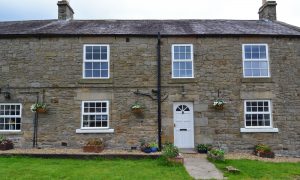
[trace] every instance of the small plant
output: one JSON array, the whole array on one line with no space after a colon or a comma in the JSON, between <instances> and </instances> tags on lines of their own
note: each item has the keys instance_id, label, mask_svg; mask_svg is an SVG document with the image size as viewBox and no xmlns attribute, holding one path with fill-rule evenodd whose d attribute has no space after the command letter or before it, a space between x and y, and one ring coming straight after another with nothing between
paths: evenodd
<instances>
[{"instance_id":1,"label":"small plant","mask_svg":"<svg viewBox=\"0 0 300 180\"><path fill-rule=\"evenodd\" d=\"M144 143L141 148L142 151L146 153L151 153L152 152L151 147L149 143Z\"/></svg>"},{"instance_id":2,"label":"small plant","mask_svg":"<svg viewBox=\"0 0 300 180\"><path fill-rule=\"evenodd\" d=\"M224 108L224 104L227 103L222 99L218 99L216 100L215 100L213 104L214 108L220 110Z\"/></svg>"},{"instance_id":3,"label":"small plant","mask_svg":"<svg viewBox=\"0 0 300 180\"><path fill-rule=\"evenodd\" d=\"M151 142L150 145L152 153L153 152L157 152L158 150L158 144L155 142Z\"/></svg>"},{"instance_id":4,"label":"small plant","mask_svg":"<svg viewBox=\"0 0 300 180\"><path fill-rule=\"evenodd\" d=\"M198 144L197 147L198 152L201 153L207 153L207 150L208 152L211 148L211 145L209 144Z\"/></svg>"},{"instance_id":5,"label":"small plant","mask_svg":"<svg viewBox=\"0 0 300 180\"><path fill-rule=\"evenodd\" d=\"M34 103L36 104L32 104L30 109L31 109L32 112L46 112L46 109L47 107L45 103Z\"/></svg>"},{"instance_id":6,"label":"small plant","mask_svg":"<svg viewBox=\"0 0 300 180\"><path fill-rule=\"evenodd\" d=\"M131 109L143 109L144 107L142 104L136 101L131 107Z\"/></svg>"},{"instance_id":7,"label":"small plant","mask_svg":"<svg viewBox=\"0 0 300 180\"><path fill-rule=\"evenodd\" d=\"M179 149L171 143L167 143L163 148L162 156L166 158L174 158L178 156L179 154Z\"/></svg>"},{"instance_id":8,"label":"small plant","mask_svg":"<svg viewBox=\"0 0 300 180\"><path fill-rule=\"evenodd\" d=\"M208 159L210 159L214 161L223 161L225 160L224 156L225 154L224 150L220 149L210 149L212 150L208 151L208 156L207 154Z\"/></svg>"},{"instance_id":9,"label":"small plant","mask_svg":"<svg viewBox=\"0 0 300 180\"><path fill-rule=\"evenodd\" d=\"M13 142L12 141L7 139L3 136L1 134L0 139L0 150L6 150L13 149Z\"/></svg>"},{"instance_id":10,"label":"small plant","mask_svg":"<svg viewBox=\"0 0 300 180\"><path fill-rule=\"evenodd\" d=\"M260 157L272 158L276 157L275 156L274 152L272 152L271 148L268 146L264 144L257 144L256 146L255 144L254 154Z\"/></svg>"},{"instance_id":11,"label":"small plant","mask_svg":"<svg viewBox=\"0 0 300 180\"><path fill-rule=\"evenodd\" d=\"M103 151L104 147L104 143L102 139L92 139L88 141L84 147L83 145L83 151L86 152L94 152L98 153Z\"/></svg>"}]
</instances>

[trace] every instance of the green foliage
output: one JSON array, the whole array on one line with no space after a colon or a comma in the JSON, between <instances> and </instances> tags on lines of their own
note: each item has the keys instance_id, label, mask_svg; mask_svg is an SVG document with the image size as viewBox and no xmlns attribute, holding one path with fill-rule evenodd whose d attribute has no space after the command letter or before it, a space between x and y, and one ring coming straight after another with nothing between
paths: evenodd
<instances>
[{"instance_id":1,"label":"green foliage","mask_svg":"<svg viewBox=\"0 0 300 180\"><path fill-rule=\"evenodd\" d=\"M178 156L179 154L179 149L171 143L168 143L164 145L162 153L162 156L166 158L173 158Z\"/></svg>"},{"instance_id":2,"label":"green foliage","mask_svg":"<svg viewBox=\"0 0 300 180\"><path fill-rule=\"evenodd\" d=\"M151 142L150 145L151 148L158 148L158 144L155 142Z\"/></svg>"},{"instance_id":3,"label":"green foliage","mask_svg":"<svg viewBox=\"0 0 300 180\"><path fill-rule=\"evenodd\" d=\"M104 146L104 143L102 139L92 139L88 140L88 141L86 145L91 146Z\"/></svg>"},{"instance_id":4,"label":"green foliage","mask_svg":"<svg viewBox=\"0 0 300 180\"><path fill-rule=\"evenodd\" d=\"M144 107L142 104L136 101L131 107L131 109L143 109Z\"/></svg>"},{"instance_id":5,"label":"green foliage","mask_svg":"<svg viewBox=\"0 0 300 180\"><path fill-rule=\"evenodd\" d=\"M207 156L210 160L217 161L222 161L226 160L224 158L225 152L223 150L219 149L210 149L212 150L208 151L208 155Z\"/></svg>"},{"instance_id":6,"label":"green foliage","mask_svg":"<svg viewBox=\"0 0 300 180\"><path fill-rule=\"evenodd\" d=\"M271 148L268 146L264 144L257 144L255 147L255 152L271 152Z\"/></svg>"},{"instance_id":7,"label":"green foliage","mask_svg":"<svg viewBox=\"0 0 300 180\"><path fill-rule=\"evenodd\" d=\"M299 179L300 177L300 162L296 163L278 163L266 162L254 160L247 160L243 159L241 160L226 160L222 162L220 161L213 161L217 168L223 171L226 178L227 176L229 180L254 179L279 179L277 180L286 179ZM240 173L236 174L230 173L225 170L226 166L233 166L241 171Z\"/></svg>"},{"instance_id":8,"label":"green foliage","mask_svg":"<svg viewBox=\"0 0 300 180\"><path fill-rule=\"evenodd\" d=\"M0 135L0 144L13 144L13 142L11 140L7 139L2 135Z\"/></svg>"},{"instance_id":9,"label":"green foliage","mask_svg":"<svg viewBox=\"0 0 300 180\"><path fill-rule=\"evenodd\" d=\"M47 108L45 103L39 103L41 102L33 104L32 104L30 109L31 109L32 112L38 111L36 110L40 108L41 109L45 109L46 111L46 107Z\"/></svg>"},{"instance_id":10,"label":"green foliage","mask_svg":"<svg viewBox=\"0 0 300 180\"><path fill-rule=\"evenodd\" d=\"M135 159L137 160L129 159L95 159L91 160L69 159L50 159L18 157L0 157L0 179L31 179L35 180L62 179L120 179L124 180L141 179L188 179L186 180L192 179L188 174L182 165L167 165L158 159Z\"/></svg>"},{"instance_id":11,"label":"green foliage","mask_svg":"<svg viewBox=\"0 0 300 180\"><path fill-rule=\"evenodd\" d=\"M210 144L198 144L197 146L197 150L211 150L212 149L212 145Z\"/></svg>"}]
</instances>

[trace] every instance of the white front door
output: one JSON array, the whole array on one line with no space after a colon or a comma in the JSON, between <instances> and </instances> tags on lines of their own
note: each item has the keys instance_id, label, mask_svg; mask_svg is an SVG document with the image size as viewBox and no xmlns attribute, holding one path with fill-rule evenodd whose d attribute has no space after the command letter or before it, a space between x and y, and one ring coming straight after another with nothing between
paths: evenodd
<instances>
[{"instance_id":1,"label":"white front door","mask_svg":"<svg viewBox=\"0 0 300 180\"><path fill-rule=\"evenodd\" d=\"M173 105L174 128L174 145L178 147L179 148L194 148L194 120L193 113L194 115L193 108L193 103L191 102L175 102Z\"/></svg>"}]
</instances>

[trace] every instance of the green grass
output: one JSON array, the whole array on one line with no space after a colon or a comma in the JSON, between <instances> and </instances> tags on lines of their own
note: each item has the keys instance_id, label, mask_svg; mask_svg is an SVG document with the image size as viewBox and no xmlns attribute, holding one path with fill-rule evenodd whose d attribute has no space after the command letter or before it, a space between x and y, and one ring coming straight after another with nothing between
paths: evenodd
<instances>
[{"instance_id":1,"label":"green grass","mask_svg":"<svg viewBox=\"0 0 300 180\"><path fill-rule=\"evenodd\" d=\"M190 177L182 165L173 165L167 164L161 159L156 160L150 159L133 160L117 159L110 160L102 159L85 160L69 159L47 159L23 157L0 157L0 180L9 179L74 179L144 179L192 179Z\"/></svg>"},{"instance_id":2,"label":"green grass","mask_svg":"<svg viewBox=\"0 0 300 180\"><path fill-rule=\"evenodd\" d=\"M249 179L270 179L274 180L276 179L280 180L285 179L283 180L294 179L300 179L300 163L279 163L265 162L254 160L227 160L224 162L213 162L216 166L216 167L220 169L224 172L224 176L229 178L229 180L234 179L232 180ZM232 166L240 170L241 171L239 174L235 174L226 172L225 167L227 166Z\"/></svg>"}]
</instances>

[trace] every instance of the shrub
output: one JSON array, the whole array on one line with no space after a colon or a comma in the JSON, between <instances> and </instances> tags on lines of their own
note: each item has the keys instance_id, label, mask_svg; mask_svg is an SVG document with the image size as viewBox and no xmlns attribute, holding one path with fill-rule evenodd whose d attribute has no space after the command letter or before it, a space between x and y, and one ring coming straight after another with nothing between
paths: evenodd
<instances>
[{"instance_id":1,"label":"shrub","mask_svg":"<svg viewBox=\"0 0 300 180\"><path fill-rule=\"evenodd\" d=\"M101 139L92 139L88 141L86 145L89 146L104 146L103 140Z\"/></svg>"},{"instance_id":2,"label":"shrub","mask_svg":"<svg viewBox=\"0 0 300 180\"><path fill-rule=\"evenodd\" d=\"M220 161L224 161L225 160L224 156L225 154L224 150L220 149L210 149L212 150L208 151L208 153L207 157L212 160L216 161L216 160Z\"/></svg>"},{"instance_id":3,"label":"shrub","mask_svg":"<svg viewBox=\"0 0 300 180\"><path fill-rule=\"evenodd\" d=\"M162 156L166 158L174 158L178 156L179 154L179 149L171 143L168 143L164 145L163 149Z\"/></svg>"},{"instance_id":4,"label":"shrub","mask_svg":"<svg viewBox=\"0 0 300 180\"><path fill-rule=\"evenodd\" d=\"M275 156L274 152L272 152L271 148L268 146L264 144L257 144L256 146L255 144L254 153L254 154L260 157L272 158L276 157Z\"/></svg>"}]
</instances>

